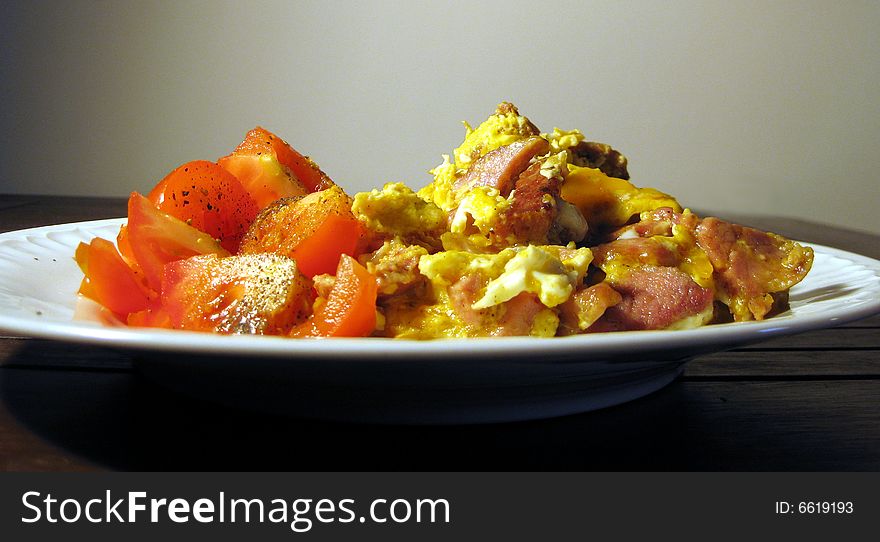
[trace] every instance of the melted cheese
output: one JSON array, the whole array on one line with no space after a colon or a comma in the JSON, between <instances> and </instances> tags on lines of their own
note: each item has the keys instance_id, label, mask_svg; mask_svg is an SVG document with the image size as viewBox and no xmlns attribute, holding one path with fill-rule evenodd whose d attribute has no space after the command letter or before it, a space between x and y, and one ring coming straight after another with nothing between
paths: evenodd
<instances>
[{"instance_id":1,"label":"melted cheese","mask_svg":"<svg viewBox=\"0 0 880 542\"><path fill-rule=\"evenodd\" d=\"M634 216L646 211L652 211L662 207L669 207L680 213L682 209L680 204L671 196L652 188L639 188L626 180L607 176L601 170L569 164L569 171L561 191L562 198L578 207L592 229L604 227L618 227L624 225Z\"/></svg>"}]
</instances>

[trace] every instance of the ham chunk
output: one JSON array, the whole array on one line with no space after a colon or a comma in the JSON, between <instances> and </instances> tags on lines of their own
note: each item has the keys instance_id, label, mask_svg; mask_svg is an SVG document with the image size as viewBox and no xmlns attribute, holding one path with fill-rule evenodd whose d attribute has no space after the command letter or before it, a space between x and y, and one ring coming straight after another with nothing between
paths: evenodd
<instances>
[{"instance_id":1,"label":"ham chunk","mask_svg":"<svg viewBox=\"0 0 880 542\"><path fill-rule=\"evenodd\" d=\"M538 137L530 137L498 148L488 153L474 162L463 176L456 181L453 187L457 190L464 189L470 189L480 186L486 186L497 189L500 193L506 197L514 187L514 181L529 165L530 161L535 157L547 153L550 149L550 145L545 139Z\"/></svg>"},{"instance_id":2,"label":"ham chunk","mask_svg":"<svg viewBox=\"0 0 880 542\"><path fill-rule=\"evenodd\" d=\"M451 309L457 318L469 329L468 336L519 336L536 335L551 336L555 334L557 322L555 315L547 322L547 316L554 313L543 304L534 293L523 292L501 304L485 309L475 309L471 306L477 301L479 292L485 285L479 274L463 277L450 287L448 291Z\"/></svg>"},{"instance_id":3,"label":"ham chunk","mask_svg":"<svg viewBox=\"0 0 880 542\"><path fill-rule=\"evenodd\" d=\"M707 253L714 268L719 300L727 305L736 321L761 320L770 313L781 294L802 280L812 266L813 250L778 235L726 222L713 217L709 217L701 220L695 228L697 243Z\"/></svg>"},{"instance_id":4,"label":"ham chunk","mask_svg":"<svg viewBox=\"0 0 880 542\"><path fill-rule=\"evenodd\" d=\"M677 213L667 207L648 213L643 213L639 222L624 227L612 233L609 237L617 240L597 247L594 251L597 261L605 261L615 255L628 254L630 259L647 258L660 265L671 265L661 258L662 250L650 247L654 240L671 239L676 226L692 235L698 249L704 253L711 264L717 300L727 307L734 321L760 320L773 312L784 308L787 291L803 279L812 265L813 250L775 234L727 222L714 217L700 218L691 212Z\"/></svg>"},{"instance_id":5,"label":"ham chunk","mask_svg":"<svg viewBox=\"0 0 880 542\"><path fill-rule=\"evenodd\" d=\"M650 330L695 327L706 323L711 319L713 312L713 291L698 285L685 273L673 267L645 266L631 269L617 277L611 285L621 295L621 301L607 309L601 317L587 331L596 332L642 330Z\"/></svg>"},{"instance_id":6,"label":"ham chunk","mask_svg":"<svg viewBox=\"0 0 880 542\"><path fill-rule=\"evenodd\" d=\"M429 253L426 249L417 245L409 245L397 240L387 241L364 262L366 269L376 277L379 296L388 296L404 292L424 282L424 277L419 273L418 266L420 257Z\"/></svg>"},{"instance_id":7,"label":"ham chunk","mask_svg":"<svg viewBox=\"0 0 880 542\"><path fill-rule=\"evenodd\" d=\"M559 335L568 335L582 333L595 323L605 312L608 308L618 304L623 300L622 296L607 283L603 282L577 291L564 303L560 307L560 316Z\"/></svg>"},{"instance_id":8,"label":"ham chunk","mask_svg":"<svg viewBox=\"0 0 880 542\"><path fill-rule=\"evenodd\" d=\"M451 185L458 204L448 211L450 229L461 234L471 225L481 233L487 240L487 244L497 249L518 245L537 244L565 244L570 241L579 242L585 237L588 229L587 221L577 207L563 200L560 193L567 170L565 151L552 155L550 143L542 137L527 137L495 149L477 159Z\"/></svg>"},{"instance_id":9,"label":"ham chunk","mask_svg":"<svg viewBox=\"0 0 880 542\"><path fill-rule=\"evenodd\" d=\"M656 235L667 236L672 236L672 225L681 223L684 216L680 213L676 213L671 207L663 207L647 213L643 213L638 222L624 226L607 234L607 240L651 237ZM693 229L694 224L690 229ZM695 215L689 215L695 217Z\"/></svg>"},{"instance_id":10,"label":"ham chunk","mask_svg":"<svg viewBox=\"0 0 880 542\"><path fill-rule=\"evenodd\" d=\"M536 162L527 168L516 180L513 202L496 227L496 233L503 239L513 240L512 244L548 244L551 230L557 215L556 199L560 189L561 177L546 178L541 172L541 162Z\"/></svg>"},{"instance_id":11,"label":"ham chunk","mask_svg":"<svg viewBox=\"0 0 880 542\"><path fill-rule=\"evenodd\" d=\"M679 265L680 257L676 247L660 242L653 238L646 238L627 238L600 245L592 249L595 261L604 263L613 262L620 262L626 265L639 265L674 266Z\"/></svg>"},{"instance_id":12,"label":"ham chunk","mask_svg":"<svg viewBox=\"0 0 880 542\"><path fill-rule=\"evenodd\" d=\"M536 321L541 313L549 311L534 294L524 292L503 304L504 310L495 327L488 335L493 336L522 336L532 334Z\"/></svg>"},{"instance_id":13,"label":"ham chunk","mask_svg":"<svg viewBox=\"0 0 880 542\"><path fill-rule=\"evenodd\" d=\"M674 214L653 212L644 214L642 222L626 228L618 239L593 248L594 262L606 275L605 282L621 295L621 301L608 309L604 314L588 331L612 331L690 328L708 323L713 317L715 292L712 278L714 270L707 256L697 244L694 236L689 230L666 223Z\"/></svg>"}]
</instances>

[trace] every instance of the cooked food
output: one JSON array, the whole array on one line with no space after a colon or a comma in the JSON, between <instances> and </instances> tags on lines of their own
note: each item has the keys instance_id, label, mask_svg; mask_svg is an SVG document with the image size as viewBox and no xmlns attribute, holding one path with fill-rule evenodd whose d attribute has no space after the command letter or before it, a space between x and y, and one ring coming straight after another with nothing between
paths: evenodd
<instances>
[{"instance_id":1,"label":"cooked food","mask_svg":"<svg viewBox=\"0 0 880 542\"><path fill-rule=\"evenodd\" d=\"M297 268L295 261L282 255L264 253L235 255L221 258L214 254L193 257L169 263L163 280L162 307L168 313L171 325L178 328L225 333L277 334L287 332L294 326L303 322L311 312L311 283Z\"/></svg>"},{"instance_id":2,"label":"cooked food","mask_svg":"<svg viewBox=\"0 0 880 542\"><path fill-rule=\"evenodd\" d=\"M246 254L275 253L296 260L299 270L309 277L324 273L334 273L341 254L353 254L359 241L360 227L351 211L352 199L338 187L334 186L303 196L292 196L279 199L269 204L256 216L242 240L239 253Z\"/></svg>"},{"instance_id":3,"label":"cooked food","mask_svg":"<svg viewBox=\"0 0 880 542\"><path fill-rule=\"evenodd\" d=\"M131 194L128 223L122 227L116 245L99 238L79 247L75 256L85 276L80 291L129 325L224 333L280 335L295 338L370 336L416 339L516 336L553 337L605 332L693 328L717 323L766 319L786 309L789 289L804 278L812 265L813 250L781 236L695 214L661 190L638 186L629 179L626 157L607 144L589 141L576 129L543 133L510 103L503 103L476 129L466 124L465 140L430 171L433 179L418 191L398 182L350 197L309 159L263 127L252 130L232 153L216 162L194 161L175 169L147 197Z\"/></svg>"}]
</instances>

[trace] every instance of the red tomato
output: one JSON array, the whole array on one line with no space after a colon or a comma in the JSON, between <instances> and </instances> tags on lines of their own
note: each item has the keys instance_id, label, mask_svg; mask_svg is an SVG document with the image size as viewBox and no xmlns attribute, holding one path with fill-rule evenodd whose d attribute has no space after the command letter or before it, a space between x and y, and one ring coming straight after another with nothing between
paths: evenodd
<instances>
[{"instance_id":1,"label":"red tomato","mask_svg":"<svg viewBox=\"0 0 880 542\"><path fill-rule=\"evenodd\" d=\"M124 260L133 268L139 268L133 253L128 235L128 229L126 225L122 225L117 236L116 245Z\"/></svg>"},{"instance_id":2,"label":"red tomato","mask_svg":"<svg viewBox=\"0 0 880 542\"><path fill-rule=\"evenodd\" d=\"M300 270L309 278L317 274L335 273L341 254L355 255L363 233L360 224L351 212L352 201L337 185L329 189L313 193L299 199L293 198L278 201L260 214L243 240L240 249L240 253L273 253L285 255L295 260Z\"/></svg>"},{"instance_id":3,"label":"red tomato","mask_svg":"<svg viewBox=\"0 0 880 542\"><path fill-rule=\"evenodd\" d=\"M172 327L180 329L226 333L287 334L293 326L305 320L311 311L312 283L298 271L295 262L285 257L273 254L241 255L219 258L212 253L166 264L162 288L162 305Z\"/></svg>"},{"instance_id":4,"label":"red tomato","mask_svg":"<svg viewBox=\"0 0 880 542\"><path fill-rule=\"evenodd\" d=\"M259 128L249 132L243 142L229 155L219 159L218 163L238 178L254 199L260 208L264 208L276 200L284 197L305 195L308 191L289 167L280 162L275 149L272 144L272 140L281 140Z\"/></svg>"},{"instance_id":5,"label":"red tomato","mask_svg":"<svg viewBox=\"0 0 880 542\"><path fill-rule=\"evenodd\" d=\"M297 152L283 140L262 127L258 127L248 132L242 143L229 155L218 160L219 164L226 168L238 178L262 207L282 197L294 196L325 189L335 185L330 179L313 161Z\"/></svg>"},{"instance_id":6,"label":"red tomato","mask_svg":"<svg viewBox=\"0 0 880 542\"><path fill-rule=\"evenodd\" d=\"M294 337L362 337L370 335L375 330L377 285L375 277L350 256L342 255L337 269L335 282L325 302L316 304L313 315L305 322L293 329L290 335Z\"/></svg>"},{"instance_id":7,"label":"red tomato","mask_svg":"<svg viewBox=\"0 0 880 542\"><path fill-rule=\"evenodd\" d=\"M332 272L339 262L342 255L354 255L357 248L361 233L360 225L357 221L345 216L335 215L328 215L317 227L313 233L299 244L291 253L292 258L296 260L299 267L304 274L309 277Z\"/></svg>"},{"instance_id":8,"label":"red tomato","mask_svg":"<svg viewBox=\"0 0 880 542\"><path fill-rule=\"evenodd\" d=\"M269 136L268 140L275 151L279 161L290 169L309 191L313 192L327 189L335 185L328 175L321 170L317 164L308 157L301 154L283 140L263 129L258 127L256 130L260 130Z\"/></svg>"},{"instance_id":9,"label":"red tomato","mask_svg":"<svg viewBox=\"0 0 880 542\"><path fill-rule=\"evenodd\" d=\"M236 251L242 237L259 211L257 204L235 176L218 164L202 160L197 160L181 165L166 176L150 193L148 197L160 210L219 240L221 245L230 252Z\"/></svg>"},{"instance_id":10,"label":"red tomato","mask_svg":"<svg viewBox=\"0 0 880 542\"><path fill-rule=\"evenodd\" d=\"M95 238L88 244L80 243L76 250L75 259L85 276L79 293L97 302L117 315L124 316L130 313L144 310L156 301L158 295L148 288L143 277L127 265L112 242L101 238Z\"/></svg>"},{"instance_id":11,"label":"red tomato","mask_svg":"<svg viewBox=\"0 0 880 542\"><path fill-rule=\"evenodd\" d=\"M160 291L164 265L168 263L202 254L219 254L224 256L230 254L213 237L162 211L140 194L133 192L129 199L128 206L127 243L130 250L143 272L151 288Z\"/></svg>"}]
</instances>

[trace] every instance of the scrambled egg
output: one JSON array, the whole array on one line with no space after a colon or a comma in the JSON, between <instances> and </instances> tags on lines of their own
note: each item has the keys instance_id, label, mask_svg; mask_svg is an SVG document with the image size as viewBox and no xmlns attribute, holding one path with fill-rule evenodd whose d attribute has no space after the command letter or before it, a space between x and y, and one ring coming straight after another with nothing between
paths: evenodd
<instances>
[{"instance_id":1,"label":"scrambled egg","mask_svg":"<svg viewBox=\"0 0 880 542\"><path fill-rule=\"evenodd\" d=\"M395 238L407 240L411 243L432 247L437 245L440 235L447 230L447 214L434 204L421 198L411 189L402 183L386 183L382 189L359 193L354 197L352 211L356 218L364 225L366 229L389 239Z\"/></svg>"},{"instance_id":2,"label":"scrambled egg","mask_svg":"<svg viewBox=\"0 0 880 542\"><path fill-rule=\"evenodd\" d=\"M558 247L545 247L530 246L506 249L496 254L476 254L458 251L448 251L420 258L419 270L436 286L442 288L452 284L466 274L480 274L489 280L477 301L471 304L471 308L477 310L489 308L505 302L524 292L535 294L545 306L553 308L568 299L574 288L583 277L592 258L591 251L587 248L565 250L571 254L562 255Z\"/></svg>"},{"instance_id":3,"label":"scrambled egg","mask_svg":"<svg viewBox=\"0 0 880 542\"><path fill-rule=\"evenodd\" d=\"M492 151L530 136L538 135L538 131L526 117L520 115L516 108L509 104L501 103L496 111L475 129L465 122L466 133L463 143L453 151L453 158L444 154L442 163L429 172L435 177L433 182L419 191L419 195L426 200L434 203L445 211L451 212L459 205L464 193L453 188L455 180L467 170L475 160Z\"/></svg>"},{"instance_id":4,"label":"scrambled egg","mask_svg":"<svg viewBox=\"0 0 880 542\"><path fill-rule=\"evenodd\" d=\"M473 189L465 195L453 214L449 227L452 233L467 233L471 226L476 227L480 232L485 233L492 227L500 213L510 207L510 200L501 196L498 190L490 187L481 186Z\"/></svg>"},{"instance_id":5,"label":"scrambled egg","mask_svg":"<svg viewBox=\"0 0 880 542\"><path fill-rule=\"evenodd\" d=\"M552 308L566 301L586 272L587 267L592 259L592 254L588 248L579 249L562 261L557 253L555 257L550 251L534 246L529 246L519 251L505 264L503 272L488 283L485 294L471 307L475 309L484 309L508 301L523 292L534 293L546 307Z\"/></svg>"},{"instance_id":6,"label":"scrambled egg","mask_svg":"<svg viewBox=\"0 0 880 542\"><path fill-rule=\"evenodd\" d=\"M570 148L585 140L584 135L577 129L566 131L554 127L554 131L550 133L541 134L549 143L554 152L559 152Z\"/></svg>"},{"instance_id":7,"label":"scrambled egg","mask_svg":"<svg viewBox=\"0 0 880 542\"><path fill-rule=\"evenodd\" d=\"M481 254L455 250L420 256L417 269L427 280L423 289L390 299L385 312L385 331L395 337L422 338L438 336L457 337L471 337L504 333L503 325L522 308L512 301L522 294L532 294L541 305L531 316L525 334L548 337L556 335L559 320L554 308L566 301L583 280L592 257L590 249L553 246L529 246L505 249L495 254Z\"/></svg>"},{"instance_id":8,"label":"scrambled egg","mask_svg":"<svg viewBox=\"0 0 880 542\"><path fill-rule=\"evenodd\" d=\"M651 213L666 207L689 224L698 219L669 195L652 188L639 188L626 179L610 176L601 169L583 166L587 152L607 153L620 165L626 159L606 145L586 142L581 131L554 129L552 133L541 133L510 104L501 103L495 113L475 129L465 123L465 140L432 171L433 181L416 193L401 183L388 183L381 189L356 195L352 210L365 229L372 251L361 260L379 279L380 335L404 338L467 337L502 335L554 336L566 332L560 325L580 328L581 315L592 323L623 298L611 289L635 269L671 265L701 288L715 292L716 273L708 256L695 240L693 228L675 223L659 234L639 232L630 224L651 220ZM601 261L596 261L588 244L612 243L618 229L625 236L644 237L650 253L603 249ZM712 316L711 302L705 310L670 323L670 327L692 327L706 323Z\"/></svg>"},{"instance_id":9,"label":"scrambled egg","mask_svg":"<svg viewBox=\"0 0 880 542\"><path fill-rule=\"evenodd\" d=\"M465 123L465 140L432 171L433 181L416 193L401 183L387 183L382 189L356 195L352 209L378 248L366 263L371 271L390 270L379 291L384 335L399 337L466 337L507 333L516 317L528 323L528 329L518 329L519 334L554 336L558 329L560 308L577 291L587 286L587 270L593 258L590 248L554 245L539 246L518 242L515 225L546 212L553 220L547 237L558 235L555 231L573 231L583 238L588 227L620 226L639 213L667 205L680 212L681 208L672 198L656 190L637 188L626 180L607 177L601 170L575 166L569 153L585 139L580 130L556 130L543 134L510 104L503 103L476 129ZM504 194L492 183L472 185L462 180L476 162L495 150L537 136L545 139L547 154L532 157L522 168L536 163L537 173L537 193L522 195L515 188ZM704 277L703 261L694 253L687 264L703 285L712 279ZM614 275L616 262L604 262L606 273ZM686 244L677 238L668 242Z\"/></svg>"},{"instance_id":10,"label":"scrambled egg","mask_svg":"<svg viewBox=\"0 0 880 542\"><path fill-rule=\"evenodd\" d=\"M466 133L464 141L454 152L455 165L458 170L467 169L474 160L502 146L507 145L526 137L537 135L537 130L531 122L525 117L520 115L516 108L509 104L500 104L495 114L479 125L477 129L472 129L468 123L464 122Z\"/></svg>"},{"instance_id":11,"label":"scrambled egg","mask_svg":"<svg viewBox=\"0 0 880 542\"><path fill-rule=\"evenodd\" d=\"M511 198L504 198L496 189L488 187L478 187L469 191L451 214L448 231L441 235L442 246L447 250L459 250L477 252L486 252L492 249L494 229L504 214L511 206Z\"/></svg>"}]
</instances>

